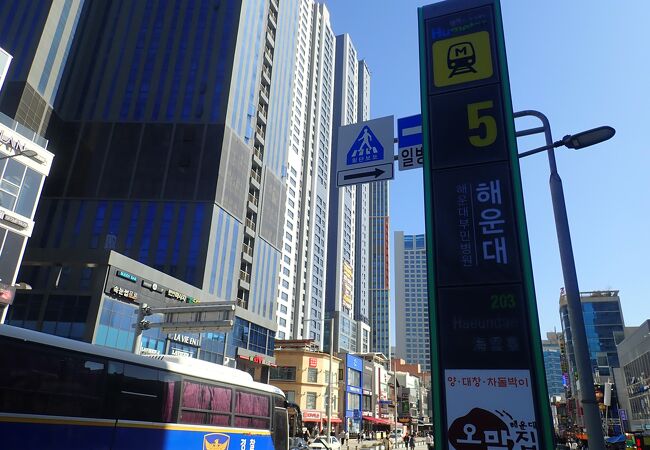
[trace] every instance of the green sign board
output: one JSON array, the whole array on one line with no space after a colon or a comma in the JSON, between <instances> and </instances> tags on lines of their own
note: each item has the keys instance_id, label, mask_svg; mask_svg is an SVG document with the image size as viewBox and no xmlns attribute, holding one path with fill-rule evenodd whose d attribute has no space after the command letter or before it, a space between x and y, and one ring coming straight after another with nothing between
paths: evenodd
<instances>
[{"instance_id":1,"label":"green sign board","mask_svg":"<svg viewBox=\"0 0 650 450\"><path fill-rule=\"evenodd\" d=\"M420 61L424 155L424 174L432 376L436 440L446 450L515 450L552 449L553 442L526 227L500 11L498 0L448 0L419 9Z\"/></svg>"}]
</instances>

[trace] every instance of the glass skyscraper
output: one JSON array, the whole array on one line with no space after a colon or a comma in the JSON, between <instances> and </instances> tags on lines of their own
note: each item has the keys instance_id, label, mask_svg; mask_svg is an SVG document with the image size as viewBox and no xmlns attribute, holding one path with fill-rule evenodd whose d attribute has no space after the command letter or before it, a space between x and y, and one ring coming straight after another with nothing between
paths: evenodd
<instances>
[{"instance_id":1,"label":"glass skyscraper","mask_svg":"<svg viewBox=\"0 0 650 450\"><path fill-rule=\"evenodd\" d=\"M580 293L580 298L584 320L589 353L593 371L601 376L611 376L610 369L620 367L615 339L615 334L624 332L624 321L618 291L594 291ZM574 388L577 371L572 334L568 314L568 309L565 294L563 290L560 296L560 315L562 327L566 344L567 356L571 376L569 377Z\"/></svg>"},{"instance_id":2,"label":"glass skyscraper","mask_svg":"<svg viewBox=\"0 0 650 450\"><path fill-rule=\"evenodd\" d=\"M565 392L563 382L561 347L561 341L562 337L560 333L548 332L547 339L542 341L542 347L547 386L549 396L560 396L565 397Z\"/></svg>"},{"instance_id":3,"label":"glass skyscraper","mask_svg":"<svg viewBox=\"0 0 650 450\"><path fill-rule=\"evenodd\" d=\"M104 285L107 252L124 254L133 270L155 269L155 274L133 274L137 280L164 276L168 287L179 286L206 300L229 300L237 302L236 322L232 332L220 337L227 343L218 360L246 365L251 352L272 354L278 275L283 238L285 185L298 9L296 2L227 0L165 1L60 2L42 1L28 7L18 0L9 0L0 5L0 23L10 24L18 11L33 19L27 33L2 33L0 43L15 55L16 68L7 74L8 94L0 100L3 110L16 114L32 100L26 97L26 84L40 92L25 67L44 67L52 72L41 95L53 109L33 112L33 123L45 131L57 158L45 187L39 221L48 225L35 228L20 276L35 289L21 298L37 316L84 324L83 340L98 341L94 319L114 302L125 302ZM46 51L23 50L46 45L52 34L63 42ZM20 307L8 319L21 322ZM34 326L44 331L42 318ZM49 90L50 78L58 84Z\"/></svg>"}]
</instances>

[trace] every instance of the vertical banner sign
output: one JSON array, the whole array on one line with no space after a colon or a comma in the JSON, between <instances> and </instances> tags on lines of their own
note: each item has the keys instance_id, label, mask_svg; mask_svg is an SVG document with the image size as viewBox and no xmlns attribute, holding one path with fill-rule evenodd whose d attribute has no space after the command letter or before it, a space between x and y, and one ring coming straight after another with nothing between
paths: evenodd
<instances>
[{"instance_id":1,"label":"vertical banner sign","mask_svg":"<svg viewBox=\"0 0 650 450\"><path fill-rule=\"evenodd\" d=\"M524 450L551 449L553 444L550 411L548 405L516 146L500 10L499 0L448 0L419 9L420 61L424 148L424 175L432 372L436 441L445 450Z\"/></svg>"}]
</instances>

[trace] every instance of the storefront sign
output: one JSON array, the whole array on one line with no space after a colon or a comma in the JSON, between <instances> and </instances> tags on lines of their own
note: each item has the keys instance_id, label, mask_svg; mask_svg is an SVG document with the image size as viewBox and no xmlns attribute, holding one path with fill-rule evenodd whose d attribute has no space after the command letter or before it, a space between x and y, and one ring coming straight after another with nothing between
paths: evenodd
<instances>
[{"instance_id":1,"label":"storefront sign","mask_svg":"<svg viewBox=\"0 0 650 450\"><path fill-rule=\"evenodd\" d=\"M171 355L175 356L192 357L192 355L188 352L184 350L176 348L172 348L174 349L171 349Z\"/></svg>"},{"instance_id":2,"label":"storefront sign","mask_svg":"<svg viewBox=\"0 0 650 450\"><path fill-rule=\"evenodd\" d=\"M164 289L156 283L154 283L147 281L143 280L142 282L142 286L154 292L163 293L164 293Z\"/></svg>"},{"instance_id":3,"label":"storefront sign","mask_svg":"<svg viewBox=\"0 0 650 450\"><path fill-rule=\"evenodd\" d=\"M117 276L124 279L134 282L138 281L137 280L137 277L125 271L119 270L116 273Z\"/></svg>"},{"instance_id":4,"label":"storefront sign","mask_svg":"<svg viewBox=\"0 0 650 450\"><path fill-rule=\"evenodd\" d=\"M353 393L358 394L362 394L362 390L358 387L354 386L347 386L347 391Z\"/></svg>"},{"instance_id":5,"label":"storefront sign","mask_svg":"<svg viewBox=\"0 0 650 450\"><path fill-rule=\"evenodd\" d=\"M15 136L7 134L5 130L0 129L0 143L4 144L7 148L13 150L17 153L25 152L26 148L25 142L18 140Z\"/></svg>"},{"instance_id":6,"label":"storefront sign","mask_svg":"<svg viewBox=\"0 0 650 450\"><path fill-rule=\"evenodd\" d=\"M184 302L187 300L187 295L183 294L169 288L166 292L166 297L171 298L179 301Z\"/></svg>"},{"instance_id":7,"label":"storefront sign","mask_svg":"<svg viewBox=\"0 0 650 450\"><path fill-rule=\"evenodd\" d=\"M362 372L363 370L363 361L361 358L348 354L346 356L346 363L347 367L357 371Z\"/></svg>"},{"instance_id":8,"label":"storefront sign","mask_svg":"<svg viewBox=\"0 0 650 450\"><path fill-rule=\"evenodd\" d=\"M200 303L200 300L196 298L188 296L177 291L170 289L169 289L165 292L166 297L183 302L192 304L196 303Z\"/></svg>"},{"instance_id":9,"label":"storefront sign","mask_svg":"<svg viewBox=\"0 0 650 450\"><path fill-rule=\"evenodd\" d=\"M311 357L309 359L309 367L312 368L316 368L317 366L318 361L317 358Z\"/></svg>"},{"instance_id":10,"label":"storefront sign","mask_svg":"<svg viewBox=\"0 0 650 450\"><path fill-rule=\"evenodd\" d=\"M127 299L135 301L138 297L137 293L131 290L118 286L114 286L110 288L110 293L118 297Z\"/></svg>"},{"instance_id":11,"label":"storefront sign","mask_svg":"<svg viewBox=\"0 0 650 450\"><path fill-rule=\"evenodd\" d=\"M2 220L6 222L16 226L23 229L27 228L29 225L29 223L11 215L7 214L3 212L0 212L0 220Z\"/></svg>"},{"instance_id":12,"label":"storefront sign","mask_svg":"<svg viewBox=\"0 0 650 450\"><path fill-rule=\"evenodd\" d=\"M239 358L251 362L262 365L273 367L277 367L277 365L272 361L260 355L250 356L239 355Z\"/></svg>"},{"instance_id":13,"label":"storefront sign","mask_svg":"<svg viewBox=\"0 0 650 450\"><path fill-rule=\"evenodd\" d=\"M310 410L304 410L302 414L303 416L303 420L306 421L321 421L322 414L320 411Z\"/></svg>"},{"instance_id":14,"label":"storefront sign","mask_svg":"<svg viewBox=\"0 0 650 450\"><path fill-rule=\"evenodd\" d=\"M198 338L193 337L176 333L172 333L168 334L168 339L169 339L176 342L193 346L198 347L200 346L200 342Z\"/></svg>"}]
</instances>

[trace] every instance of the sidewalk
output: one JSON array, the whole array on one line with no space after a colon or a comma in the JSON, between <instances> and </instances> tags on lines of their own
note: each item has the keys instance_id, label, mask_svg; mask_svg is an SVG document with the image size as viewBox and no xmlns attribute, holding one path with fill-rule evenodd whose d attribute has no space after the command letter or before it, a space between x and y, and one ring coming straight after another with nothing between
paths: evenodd
<instances>
[{"instance_id":1,"label":"sidewalk","mask_svg":"<svg viewBox=\"0 0 650 450\"><path fill-rule=\"evenodd\" d=\"M359 450L377 447L383 445L381 440L366 440L359 442L354 438L342 445L341 450ZM408 447L400 437L396 446L393 440L390 441L391 446L391 450L396 449L405 449ZM416 439L416 449L426 448L426 442L424 438L420 439Z\"/></svg>"}]
</instances>

